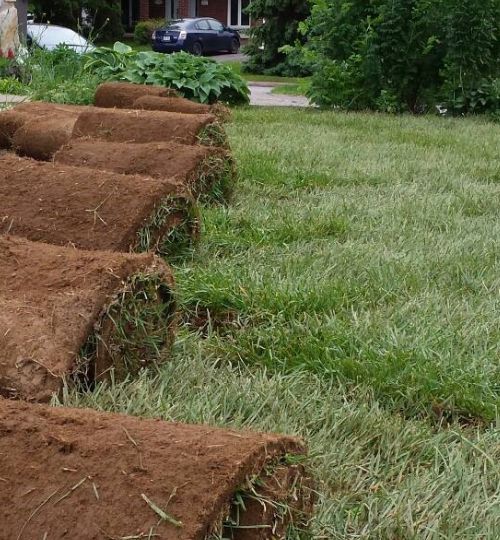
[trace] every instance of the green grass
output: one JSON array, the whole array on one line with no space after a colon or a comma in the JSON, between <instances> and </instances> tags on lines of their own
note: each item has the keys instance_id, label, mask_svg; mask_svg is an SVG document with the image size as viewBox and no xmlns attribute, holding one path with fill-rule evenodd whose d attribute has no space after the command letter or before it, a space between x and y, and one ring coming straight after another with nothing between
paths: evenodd
<instances>
[{"instance_id":1,"label":"green grass","mask_svg":"<svg viewBox=\"0 0 500 540\"><path fill-rule=\"evenodd\" d=\"M298 84L305 80L304 78L296 77L289 77L273 76L257 74L249 73L242 71L242 62L238 61L227 61L227 65L231 67L233 71L241 76L245 79L251 81L278 82Z\"/></svg>"},{"instance_id":2,"label":"green grass","mask_svg":"<svg viewBox=\"0 0 500 540\"><path fill-rule=\"evenodd\" d=\"M278 109L238 109L227 128L242 178L230 206L204 207L204 237L192 258L175 267L180 304L185 314L174 357L155 374L145 373L137 382L98 388L88 395L69 394L65 403L177 420L291 433L304 436L310 445L312 466L318 480L319 501L311 535L316 539L497 539L500 519L500 432L496 418L499 401L500 305L500 156L498 150L500 126L478 119L439 119ZM189 327L189 312L208 312L210 318L202 334Z\"/></svg>"},{"instance_id":3,"label":"green grass","mask_svg":"<svg viewBox=\"0 0 500 540\"><path fill-rule=\"evenodd\" d=\"M277 86L272 89L272 94L284 95L301 96L306 94L309 88L310 82L310 78L303 78L300 82L293 84L285 84Z\"/></svg>"}]
</instances>

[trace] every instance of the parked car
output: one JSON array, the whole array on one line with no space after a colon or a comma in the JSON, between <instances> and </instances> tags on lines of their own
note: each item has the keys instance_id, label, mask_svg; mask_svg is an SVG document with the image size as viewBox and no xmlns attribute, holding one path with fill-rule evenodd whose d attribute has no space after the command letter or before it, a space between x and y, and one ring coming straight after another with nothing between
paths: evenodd
<instances>
[{"instance_id":1,"label":"parked car","mask_svg":"<svg viewBox=\"0 0 500 540\"><path fill-rule=\"evenodd\" d=\"M65 45L79 53L83 53L88 52L94 49L93 45L80 35L72 30L67 28L55 25L32 23L27 24L27 40L29 48L35 45L43 49L52 50L61 45Z\"/></svg>"},{"instance_id":2,"label":"parked car","mask_svg":"<svg viewBox=\"0 0 500 540\"><path fill-rule=\"evenodd\" d=\"M238 32L224 25L218 21L212 18L186 18L172 21L165 26L154 31L152 35L152 47L154 51L168 53L172 52L185 51L198 56L209 53L228 52L235 54L240 50L240 36Z\"/></svg>"}]
</instances>

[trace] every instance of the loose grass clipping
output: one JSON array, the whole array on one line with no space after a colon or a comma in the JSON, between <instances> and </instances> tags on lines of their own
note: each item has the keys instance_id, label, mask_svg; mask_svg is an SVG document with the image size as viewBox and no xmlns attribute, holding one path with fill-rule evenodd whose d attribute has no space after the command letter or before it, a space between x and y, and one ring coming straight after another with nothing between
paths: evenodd
<instances>
[{"instance_id":1,"label":"loose grass clipping","mask_svg":"<svg viewBox=\"0 0 500 540\"><path fill-rule=\"evenodd\" d=\"M0 520L3 538L26 540L45 537L56 539L66 538L91 540L118 539L213 540L217 539L260 540L299 538L286 531L292 527L301 528L311 513L310 481L304 471L305 449L299 440L285 436L234 431L203 426L179 424L82 409L58 408L0 399L0 444L2 488L0 492Z\"/></svg>"},{"instance_id":2,"label":"loose grass clipping","mask_svg":"<svg viewBox=\"0 0 500 540\"><path fill-rule=\"evenodd\" d=\"M198 143L210 146L228 147L226 132L213 114L188 114L160 111L154 111L119 109L107 109L89 108L80 114L74 128L73 138L90 137L105 140L111 142L133 142L137 143L156 142L175 142L189 145Z\"/></svg>"},{"instance_id":3,"label":"loose grass clipping","mask_svg":"<svg viewBox=\"0 0 500 540\"><path fill-rule=\"evenodd\" d=\"M72 141L56 153L54 159L55 163L89 167L128 175L139 174L170 182L173 176L188 188L195 198L210 202L214 201L222 202L228 199L236 181L236 167L229 152L222 149L200 145L185 145L173 142L133 143L121 143L101 141L93 139L78 139Z\"/></svg>"},{"instance_id":4,"label":"loose grass clipping","mask_svg":"<svg viewBox=\"0 0 500 540\"><path fill-rule=\"evenodd\" d=\"M35 161L10 154L0 155L0 233L8 233L38 241L59 245L71 245L80 249L134 252L152 250L163 256L176 255L188 247L197 239L199 230L199 215L195 202L182 185L174 180L165 178L161 181L136 175L126 175L66 165Z\"/></svg>"},{"instance_id":5,"label":"loose grass clipping","mask_svg":"<svg viewBox=\"0 0 500 540\"><path fill-rule=\"evenodd\" d=\"M151 85L142 85L120 82L108 82L99 85L95 92L94 103L95 107L110 108L133 108L134 102L139 98L144 96L163 97L175 97L179 95L175 90L161 86Z\"/></svg>"},{"instance_id":6,"label":"loose grass clipping","mask_svg":"<svg viewBox=\"0 0 500 540\"><path fill-rule=\"evenodd\" d=\"M0 396L37 401L47 401L62 390L64 381L89 383L109 375L111 370L118 379L137 372L146 365L159 362L168 357L168 350L172 344L176 318L172 291L173 281L171 271L163 261L152 254L127 254L95 251L91 252L34 242L11 236L0 236Z\"/></svg>"}]
</instances>

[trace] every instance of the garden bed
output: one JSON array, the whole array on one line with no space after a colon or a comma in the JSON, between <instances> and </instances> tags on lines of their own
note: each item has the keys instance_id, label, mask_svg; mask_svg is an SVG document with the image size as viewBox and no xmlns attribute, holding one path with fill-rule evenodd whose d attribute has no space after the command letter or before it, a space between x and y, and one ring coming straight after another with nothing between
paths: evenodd
<instances>
[{"instance_id":1,"label":"garden bed","mask_svg":"<svg viewBox=\"0 0 500 540\"><path fill-rule=\"evenodd\" d=\"M173 279L168 266L152 254L121 254L106 252L89 252L31 241L11 236L0 236L0 395L36 401L46 401L61 391L65 382L91 384L97 379L113 375L117 379L135 374L143 367L166 359L173 340L176 321L172 291Z\"/></svg>"}]
</instances>

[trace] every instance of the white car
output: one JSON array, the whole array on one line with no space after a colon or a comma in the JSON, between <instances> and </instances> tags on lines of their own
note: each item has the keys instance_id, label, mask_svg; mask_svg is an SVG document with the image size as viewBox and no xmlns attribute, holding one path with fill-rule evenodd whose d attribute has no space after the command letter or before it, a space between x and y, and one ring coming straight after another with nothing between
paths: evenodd
<instances>
[{"instance_id":1,"label":"white car","mask_svg":"<svg viewBox=\"0 0 500 540\"><path fill-rule=\"evenodd\" d=\"M28 42L37 45L42 48L48 50L52 50L61 45L65 45L79 53L85 53L93 50L94 46L83 37L72 30L67 28L55 25L32 23L28 23L27 29Z\"/></svg>"}]
</instances>

